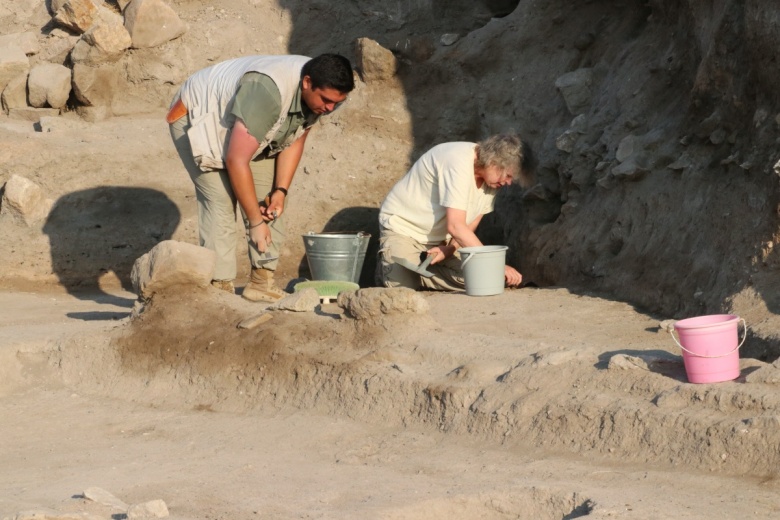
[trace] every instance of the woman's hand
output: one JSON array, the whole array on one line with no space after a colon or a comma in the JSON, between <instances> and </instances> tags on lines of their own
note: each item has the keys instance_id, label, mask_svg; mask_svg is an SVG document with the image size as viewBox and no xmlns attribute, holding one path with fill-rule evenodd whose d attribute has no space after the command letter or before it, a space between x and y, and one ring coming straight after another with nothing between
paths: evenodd
<instances>
[{"instance_id":1,"label":"woman's hand","mask_svg":"<svg viewBox=\"0 0 780 520\"><path fill-rule=\"evenodd\" d=\"M511 287L520 285L522 281L522 276L517 270L507 265L505 267L505 276L506 284Z\"/></svg>"},{"instance_id":2,"label":"woman's hand","mask_svg":"<svg viewBox=\"0 0 780 520\"><path fill-rule=\"evenodd\" d=\"M428 256L433 255L435 257L431 260L430 265L435 264L440 262L452 256L456 250L455 246L449 245L444 245L440 246L437 246L427 251Z\"/></svg>"}]
</instances>

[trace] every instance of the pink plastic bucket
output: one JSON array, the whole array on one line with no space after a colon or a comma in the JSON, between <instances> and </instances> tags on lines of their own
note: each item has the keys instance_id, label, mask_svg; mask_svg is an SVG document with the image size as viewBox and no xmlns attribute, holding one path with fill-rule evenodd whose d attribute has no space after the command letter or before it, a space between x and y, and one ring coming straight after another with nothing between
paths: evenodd
<instances>
[{"instance_id":1,"label":"pink plastic bucket","mask_svg":"<svg viewBox=\"0 0 780 520\"><path fill-rule=\"evenodd\" d=\"M679 343L674 335L674 331L670 331L673 339L682 350L683 359L688 380L692 383L709 383L729 381L737 378L740 374L738 349L742 346L747 335L747 328L744 320L735 315L725 314L703 316L681 320L674 323L674 327L680 338ZM738 325L741 320L746 333L739 343Z\"/></svg>"}]
</instances>

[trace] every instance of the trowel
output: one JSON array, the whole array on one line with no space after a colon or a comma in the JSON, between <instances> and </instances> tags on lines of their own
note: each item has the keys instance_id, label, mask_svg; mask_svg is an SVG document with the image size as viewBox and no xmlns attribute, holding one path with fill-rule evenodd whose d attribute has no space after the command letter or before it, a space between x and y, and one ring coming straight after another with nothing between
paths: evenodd
<instances>
[{"instance_id":1,"label":"trowel","mask_svg":"<svg viewBox=\"0 0 780 520\"><path fill-rule=\"evenodd\" d=\"M421 264L417 265L404 258L398 257L391 257L392 261L418 274L427 278L432 278L435 274L427 270L429 264L436 255L430 255L423 251L420 255Z\"/></svg>"}]
</instances>

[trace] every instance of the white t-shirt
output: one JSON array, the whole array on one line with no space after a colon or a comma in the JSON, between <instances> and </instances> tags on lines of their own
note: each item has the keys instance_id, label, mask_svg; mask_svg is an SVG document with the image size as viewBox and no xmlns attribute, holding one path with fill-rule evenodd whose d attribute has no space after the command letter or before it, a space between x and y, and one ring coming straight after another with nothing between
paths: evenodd
<instances>
[{"instance_id":1,"label":"white t-shirt","mask_svg":"<svg viewBox=\"0 0 780 520\"><path fill-rule=\"evenodd\" d=\"M483 183L482 188L477 188L474 172L475 142L453 142L436 145L418 159L404 177L397 182L380 206L379 222L386 229L412 238L422 243L437 244L448 239L446 216L447 207L466 211L466 223L470 224L479 216L493 211L496 190Z\"/></svg>"}]
</instances>

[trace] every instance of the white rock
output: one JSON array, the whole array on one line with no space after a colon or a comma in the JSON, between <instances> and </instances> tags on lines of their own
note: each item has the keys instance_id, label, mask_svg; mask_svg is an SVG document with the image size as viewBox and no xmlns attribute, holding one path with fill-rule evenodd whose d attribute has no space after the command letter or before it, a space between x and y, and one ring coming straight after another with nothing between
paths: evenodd
<instances>
[{"instance_id":1,"label":"white rock","mask_svg":"<svg viewBox=\"0 0 780 520\"><path fill-rule=\"evenodd\" d=\"M48 63L44 63L35 66L30 72L28 79L28 99L31 106L38 108L42 108L48 106L54 108L61 108L65 106L71 91L71 70L63 65Z\"/></svg>"},{"instance_id":2,"label":"white rock","mask_svg":"<svg viewBox=\"0 0 780 520\"><path fill-rule=\"evenodd\" d=\"M440 43L444 46L448 46L452 45L458 41L460 37L458 34L452 33L447 33L442 35L440 39Z\"/></svg>"},{"instance_id":3,"label":"white rock","mask_svg":"<svg viewBox=\"0 0 780 520\"><path fill-rule=\"evenodd\" d=\"M0 46L0 92L2 92L11 81L21 75L29 72L30 68L30 64L29 60L23 51L17 46L13 44L9 44L5 46Z\"/></svg>"},{"instance_id":4,"label":"white rock","mask_svg":"<svg viewBox=\"0 0 780 520\"><path fill-rule=\"evenodd\" d=\"M12 44L16 46L27 55L33 55L38 53L40 49L40 46L38 38L36 34L31 32L26 32L22 33L14 33L0 36L0 48Z\"/></svg>"},{"instance_id":5,"label":"white rock","mask_svg":"<svg viewBox=\"0 0 780 520\"><path fill-rule=\"evenodd\" d=\"M5 184L0 214L10 215L30 226L44 219L48 214L52 206L52 201L46 198L42 189L36 184L28 179L14 173Z\"/></svg>"},{"instance_id":6,"label":"white rock","mask_svg":"<svg viewBox=\"0 0 780 520\"><path fill-rule=\"evenodd\" d=\"M164 518L169 516L169 512L164 501L159 499L143 503L131 505L127 511L127 520L150 518Z\"/></svg>"},{"instance_id":7,"label":"white rock","mask_svg":"<svg viewBox=\"0 0 780 520\"><path fill-rule=\"evenodd\" d=\"M27 74L23 74L10 81L3 91L0 100L2 103L3 110L7 113L12 109L28 107L27 98Z\"/></svg>"},{"instance_id":8,"label":"white rock","mask_svg":"<svg viewBox=\"0 0 780 520\"><path fill-rule=\"evenodd\" d=\"M187 30L187 26L169 6L161 0L133 0L124 8L124 24L132 39L132 47L137 48L155 47L180 36Z\"/></svg>"},{"instance_id":9,"label":"white rock","mask_svg":"<svg viewBox=\"0 0 780 520\"><path fill-rule=\"evenodd\" d=\"M136 260L132 268L131 277L134 288L139 295L148 299L156 292L174 285L195 285L199 287L204 287L208 286L213 276L216 259L215 253L208 249L190 244L171 240L167 240L159 243L147 253Z\"/></svg>"},{"instance_id":10,"label":"white rock","mask_svg":"<svg viewBox=\"0 0 780 520\"><path fill-rule=\"evenodd\" d=\"M97 487L91 487L84 490L83 495L86 498L97 503L118 509L124 510L128 509L128 505L104 489Z\"/></svg>"},{"instance_id":11,"label":"white rock","mask_svg":"<svg viewBox=\"0 0 780 520\"><path fill-rule=\"evenodd\" d=\"M71 54L72 62L96 65L106 62L113 62L118 60L126 49L130 48L132 41L130 35L124 25L121 17L105 8L101 8L98 18L91 28L83 34L81 39L74 48Z\"/></svg>"}]
</instances>

